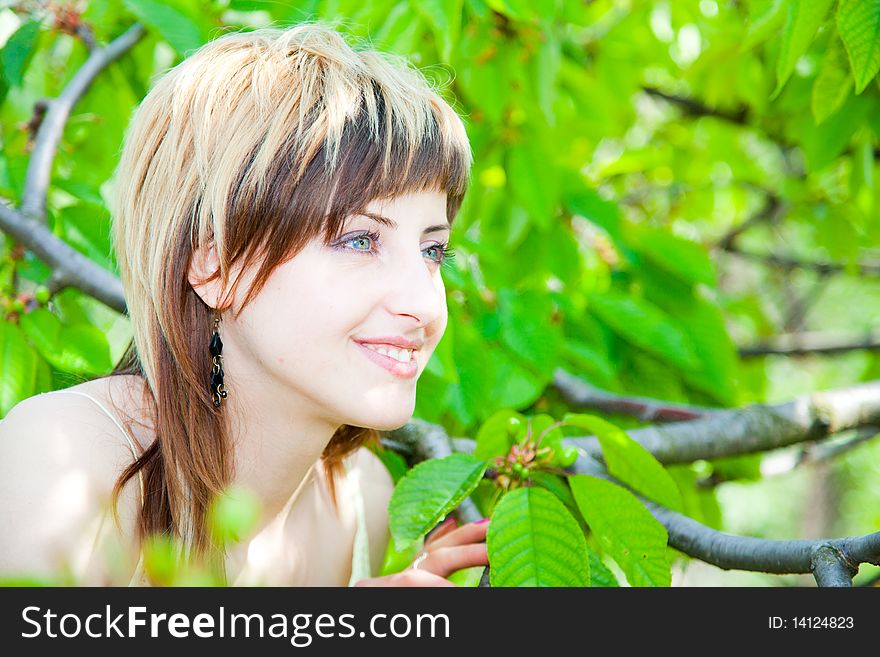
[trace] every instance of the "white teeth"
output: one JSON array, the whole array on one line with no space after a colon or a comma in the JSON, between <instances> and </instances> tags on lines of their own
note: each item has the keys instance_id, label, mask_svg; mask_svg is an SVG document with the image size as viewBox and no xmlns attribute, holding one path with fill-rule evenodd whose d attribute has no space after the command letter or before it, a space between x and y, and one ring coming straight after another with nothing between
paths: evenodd
<instances>
[{"instance_id":1,"label":"white teeth","mask_svg":"<svg viewBox=\"0 0 880 657\"><path fill-rule=\"evenodd\" d=\"M377 352L395 359L401 362L407 363L411 361L412 355L412 349L398 349L391 347L392 348L370 344L363 344L368 348Z\"/></svg>"}]
</instances>

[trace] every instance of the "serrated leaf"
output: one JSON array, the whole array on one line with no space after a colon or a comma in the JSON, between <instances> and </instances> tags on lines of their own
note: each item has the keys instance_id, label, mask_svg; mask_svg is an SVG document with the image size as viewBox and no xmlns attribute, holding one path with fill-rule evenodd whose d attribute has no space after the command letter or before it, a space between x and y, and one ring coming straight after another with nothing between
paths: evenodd
<instances>
[{"instance_id":1,"label":"serrated leaf","mask_svg":"<svg viewBox=\"0 0 880 657\"><path fill-rule=\"evenodd\" d=\"M855 81L856 94L861 93L880 70L880 0L840 0L837 12L837 22L838 30L847 52Z\"/></svg>"},{"instance_id":2,"label":"serrated leaf","mask_svg":"<svg viewBox=\"0 0 880 657\"><path fill-rule=\"evenodd\" d=\"M608 553L622 569L631 586L669 586L671 582L671 571L667 556L668 533L632 493L613 483L588 475L576 475L569 478L571 489L581 513L604 551Z\"/></svg>"},{"instance_id":3,"label":"serrated leaf","mask_svg":"<svg viewBox=\"0 0 880 657\"><path fill-rule=\"evenodd\" d=\"M396 485L389 503L389 518L390 530L397 550L401 550L414 541L423 536L445 516L459 505L477 486L487 467L487 462L466 454L454 454L441 459L433 459L420 463L410 470Z\"/></svg>"},{"instance_id":4,"label":"serrated leaf","mask_svg":"<svg viewBox=\"0 0 880 657\"><path fill-rule=\"evenodd\" d=\"M563 445L563 435L559 426L551 428L557 421L551 416L544 414L540 414L530 418L532 436L531 439L538 442L539 448L549 447L552 451L551 464L563 468L569 467L577 457L577 448L570 448Z\"/></svg>"},{"instance_id":5,"label":"serrated leaf","mask_svg":"<svg viewBox=\"0 0 880 657\"><path fill-rule=\"evenodd\" d=\"M398 481L404 477L408 471L406 461L397 453L389 449L381 448L371 450L382 462L388 471L395 486Z\"/></svg>"},{"instance_id":6,"label":"serrated leaf","mask_svg":"<svg viewBox=\"0 0 880 657\"><path fill-rule=\"evenodd\" d=\"M673 510L681 511L682 505L681 495L675 482L659 461L641 445L628 436L623 430L601 418L592 415L568 413L562 418L567 424L585 429L597 437L601 446L604 460L610 473L615 477L647 497Z\"/></svg>"},{"instance_id":7,"label":"serrated leaf","mask_svg":"<svg viewBox=\"0 0 880 657\"><path fill-rule=\"evenodd\" d=\"M576 503L565 478L559 475L543 470L537 470L531 473L530 478L533 483L544 488L555 495L566 507L581 526L583 532L588 530L585 522L580 514Z\"/></svg>"},{"instance_id":8,"label":"serrated leaf","mask_svg":"<svg viewBox=\"0 0 880 657\"><path fill-rule=\"evenodd\" d=\"M14 87L22 84L25 73L32 57L39 37L40 21L32 20L24 23L10 36L0 52L0 63L2 63L2 75L7 84Z\"/></svg>"},{"instance_id":9,"label":"serrated leaf","mask_svg":"<svg viewBox=\"0 0 880 657\"><path fill-rule=\"evenodd\" d=\"M819 124L840 108L853 88L853 80L847 62L845 49L840 38L835 34L824 58L818 75L813 85L811 97L811 107L815 122Z\"/></svg>"},{"instance_id":10,"label":"serrated leaf","mask_svg":"<svg viewBox=\"0 0 880 657\"><path fill-rule=\"evenodd\" d=\"M136 16L147 25L157 30L161 35L175 50L182 57L186 57L190 52L199 48L205 41L199 26L192 18L178 8L170 4L156 0L124 0L127 8Z\"/></svg>"},{"instance_id":11,"label":"serrated leaf","mask_svg":"<svg viewBox=\"0 0 880 657\"><path fill-rule=\"evenodd\" d=\"M453 50L458 41L462 20L462 10L463 0L411 0L411 7L410 12L415 11L421 13L431 27L437 45L437 49L443 61L450 61Z\"/></svg>"},{"instance_id":12,"label":"serrated leaf","mask_svg":"<svg viewBox=\"0 0 880 657\"><path fill-rule=\"evenodd\" d=\"M505 288L498 292L498 312L500 323L500 333L502 342L514 354L542 373L552 373L562 345L562 336L559 326L552 321L554 310L554 303L546 294L531 291L519 292Z\"/></svg>"},{"instance_id":13,"label":"serrated leaf","mask_svg":"<svg viewBox=\"0 0 880 657\"><path fill-rule=\"evenodd\" d=\"M699 361L687 336L662 310L645 300L625 296L615 292L610 292L600 295L592 295L589 300L589 309L610 328L623 339L682 369L699 367Z\"/></svg>"},{"instance_id":14,"label":"serrated leaf","mask_svg":"<svg viewBox=\"0 0 880 657\"><path fill-rule=\"evenodd\" d=\"M487 533L487 543L490 565L490 582L493 587L533 586L538 587L586 587L590 585L590 565L585 538L578 524L565 507L553 494L539 487L518 488L505 495L496 506Z\"/></svg>"},{"instance_id":15,"label":"serrated leaf","mask_svg":"<svg viewBox=\"0 0 880 657\"><path fill-rule=\"evenodd\" d=\"M641 227L638 234L639 248L644 256L669 273L690 285L700 283L713 287L717 284L714 268L706 248L702 245L687 239L681 238L666 231Z\"/></svg>"},{"instance_id":16,"label":"serrated leaf","mask_svg":"<svg viewBox=\"0 0 880 657\"><path fill-rule=\"evenodd\" d=\"M751 3L748 31L740 47L741 52L767 40L771 35L775 34L778 28L784 23L787 14L785 0L768 0L762 3Z\"/></svg>"},{"instance_id":17,"label":"serrated leaf","mask_svg":"<svg viewBox=\"0 0 880 657\"><path fill-rule=\"evenodd\" d=\"M613 573L604 563L596 553L588 548L590 568L591 587L619 587L619 583L616 577Z\"/></svg>"},{"instance_id":18,"label":"serrated leaf","mask_svg":"<svg viewBox=\"0 0 880 657\"><path fill-rule=\"evenodd\" d=\"M0 417L4 417L17 403L34 394L39 358L25 341L18 327L13 324L0 320Z\"/></svg>"},{"instance_id":19,"label":"serrated leaf","mask_svg":"<svg viewBox=\"0 0 880 657\"><path fill-rule=\"evenodd\" d=\"M828 13L830 7L834 0L789 0L788 15L783 32L777 67L777 86L772 95L776 97L794 70L797 60L806 52L816 33Z\"/></svg>"},{"instance_id":20,"label":"serrated leaf","mask_svg":"<svg viewBox=\"0 0 880 657\"><path fill-rule=\"evenodd\" d=\"M501 409L488 418L481 426L476 435L476 446L473 454L476 458L487 459L496 456L507 454L514 443L519 442L525 434L527 429L527 421L525 417L511 409Z\"/></svg>"},{"instance_id":21,"label":"serrated leaf","mask_svg":"<svg viewBox=\"0 0 880 657\"><path fill-rule=\"evenodd\" d=\"M71 326L66 326L51 312L41 307L22 316L20 322L21 329L45 359L56 368L65 372L98 375L107 373L112 367L109 345L106 336L99 329L87 324L78 324Z\"/></svg>"},{"instance_id":22,"label":"serrated leaf","mask_svg":"<svg viewBox=\"0 0 880 657\"><path fill-rule=\"evenodd\" d=\"M558 194L557 181L549 154L537 143L532 141L521 143L509 149L506 170L510 188L529 213L532 223L544 229L551 224Z\"/></svg>"}]
</instances>

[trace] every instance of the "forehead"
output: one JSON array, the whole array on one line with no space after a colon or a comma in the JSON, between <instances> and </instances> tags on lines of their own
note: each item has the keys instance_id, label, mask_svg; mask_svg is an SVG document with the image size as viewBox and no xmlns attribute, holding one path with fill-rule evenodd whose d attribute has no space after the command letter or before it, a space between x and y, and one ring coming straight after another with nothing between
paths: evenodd
<instances>
[{"instance_id":1,"label":"forehead","mask_svg":"<svg viewBox=\"0 0 880 657\"><path fill-rule=\"evenodd\" d=\"M391 228L398 228L402 225L440 225L445 228L450 227L446 217L447 197L445 192L430 191L411 193L388 199L376 199L367 204L363 211L355 215L365 216Z\"/></svg>"}]
</instances>

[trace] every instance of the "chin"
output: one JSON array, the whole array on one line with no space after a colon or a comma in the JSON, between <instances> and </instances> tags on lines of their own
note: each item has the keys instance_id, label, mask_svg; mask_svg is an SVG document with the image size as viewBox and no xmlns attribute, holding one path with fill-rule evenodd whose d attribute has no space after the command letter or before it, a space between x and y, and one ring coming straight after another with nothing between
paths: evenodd
<instances>
[{"instance_id":1,"label":"chin","mask_svg":"<svg viewBox=\"0 0 880 657\"><path fill-rule=\"evenodd\" d=\"M403 414L399 413L391 414L387 414L381 417L364 418L348 423L357 426L371 428L380 431L391 431L400 428L408 423L412 418L412 409L407 413Z\"/></svg>"}]
</instances>

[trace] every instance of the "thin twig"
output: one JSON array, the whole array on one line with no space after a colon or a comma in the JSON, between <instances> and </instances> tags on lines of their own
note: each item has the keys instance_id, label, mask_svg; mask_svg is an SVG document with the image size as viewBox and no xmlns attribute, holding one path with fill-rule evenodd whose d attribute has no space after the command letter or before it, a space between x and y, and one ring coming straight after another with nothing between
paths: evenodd
<instances>
[{"instance_id":1,"label":"thin twig","mask_svg":"<svg viewBox=\"0 0 880 657\"><path fill-rule=\"evenodd\" d=\"M60 96L48 102L49 109L38 130L34 147L29 161L20 212L27 218L42 222L46 221L47 194L52 170L52 165L65 125L74 106L86 92L94 80L104 69L131 49L145 34L144 28L139 24L135 24L106 47L93 49L87 60L68 83Z\"/></svg>"},{"instance_id":2,"label":"thin twig","mask_svg":"<svg viewBox=\"0 0 880 657\"><path fill-rule=\"evenodd\" d=\"M795 356L810 355L827 355L862 350L875 351L880 349L880 331L873 331L859 337L826 332L805 332L779 335L768 339L760 343L740 346L738 352L741 358L752 358L770 355Z\"/></svg>"},{"instance_id":3,"label":"thin twig","mask_svg":"<svg viewBox=\"0 0 880 657\"><path fill-rule=\"evenodd\" d=\"M776 268L788 271L795 269L804 269L816 271L820 274L826 274L848 272L849 268L845 263L826 261L815 261L805 260L793 257L768 253L757 253L745 250L733 245L724 250L729 253L744 258L763 263ZM863 276L875 276L880 275L880 262L869 261L855 263L852 267L853 273Z\"/></svg>"}]
</instances>

